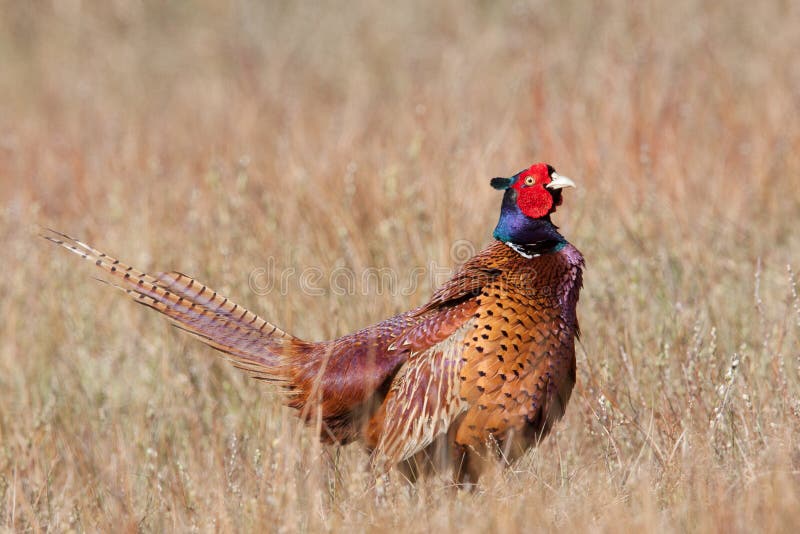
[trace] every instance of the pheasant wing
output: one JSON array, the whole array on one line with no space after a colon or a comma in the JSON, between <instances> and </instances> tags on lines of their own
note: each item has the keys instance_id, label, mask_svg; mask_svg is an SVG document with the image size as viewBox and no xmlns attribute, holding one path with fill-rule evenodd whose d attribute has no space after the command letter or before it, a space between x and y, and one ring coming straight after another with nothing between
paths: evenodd
<instances>
[{"instance_id":1,"label":"pheasant wing","mask_svg":"<svg viewBox=\"0 0 800 534\"><path fill-rule=\"evenodd\" d=\"M464 364L464 337L473 328L468 319L450 335L427 349L412 354L395 377L385 401L370 426L374 434L372 441L377 443L373 455L373 464L388 467L408 458L431 443L437 436L447 431L456 417L468 408L461 395L459 375Z\"/></svg>"},{"instance_id":2,"label":"pheasant wing","mask_svg":"<svg viewBox=\"0 0 800 534\"><path fill-rule=\"evenodd\" d=\"M468 407L461 392L461 371L467 360L466 355L468 351L483 288L500 274L499 270L485 264L487 258L478 255L467 263L459 272L434 294L430 302L411 313L418 321L395 340L391 349L409 351L410 355L393 380L385 401L370 423L368 440L374 446L373 463L377 465L390 465L403 461L428 445L439 435L447 431L452 423Z\"/></svg>"}]
</instances>

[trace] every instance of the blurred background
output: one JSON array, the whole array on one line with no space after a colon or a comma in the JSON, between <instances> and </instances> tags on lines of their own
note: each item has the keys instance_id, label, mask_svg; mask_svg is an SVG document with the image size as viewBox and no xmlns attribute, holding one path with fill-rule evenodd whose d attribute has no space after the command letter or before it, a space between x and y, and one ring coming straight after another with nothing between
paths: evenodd
<instances>
[{"instance_id":1,"label":"blurred background","mask_svg":"<svg viewBox=\"0 0 800 534\"><path fill-rule=\"evenodd\" d=\"M714 530L719 525L783 530L800 522L800 381L800 302L796 283L800 254L800 5L796 2L450 1L432 2L110 2L0 0L0 260L5 268L0 287L0 522L8 528L187 530L378 528L485 530L489 528L648 528ZM142 269L185 271L300 337L317 340L337 336L424 302L435 284L425 280L413 294L336 293L322 283L323 293L255 294L248 281L256 268L395 269L402 274L431 264L454 266L453 243L488 244L501 199L487 184L492 176L508 176L537 161L546 161L580 185L567 193L554 221L588 259L579 315L584 334L578 357L578 385L563 423L531 457L472 495L444 491L440 480L410 488L394 478L378 491L372 488L364 454L352 446L341 451L322 450L268 389L230 369L212 353L92 280L93 269L36 237L41 227L54 226Z\"/></svg>"}]
</instances>

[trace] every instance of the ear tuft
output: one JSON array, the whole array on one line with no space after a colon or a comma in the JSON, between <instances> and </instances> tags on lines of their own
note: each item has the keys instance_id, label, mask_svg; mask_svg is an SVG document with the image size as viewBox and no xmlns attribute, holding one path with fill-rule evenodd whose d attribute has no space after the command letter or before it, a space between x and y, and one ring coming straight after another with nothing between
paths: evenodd
<instances>
[{"instance_id":1,"label":"ear tuft","mask_svg":"<svg viewBox=\"0 0 800 534\"><path fill-rule=\"evenodd\" d=\"M512 180L509 178L496 177L491 179L490 183L492 187L498 190L505 190L509 188Z\"/></svg>"}]
</instances>

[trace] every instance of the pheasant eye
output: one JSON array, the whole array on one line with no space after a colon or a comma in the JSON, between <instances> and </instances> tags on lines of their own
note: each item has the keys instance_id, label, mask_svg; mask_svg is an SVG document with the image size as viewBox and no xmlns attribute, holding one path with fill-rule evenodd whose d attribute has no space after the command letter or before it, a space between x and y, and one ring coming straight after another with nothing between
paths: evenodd
<instances>
[{"instance_id":1,"label":"pheasant eye","mask_svg":"<svg viewBox=\"0 0 800 534\"><path fill-rule=\"evenodd\" d=\"M535 180L532 176L528 176L525 180L524 184L529 186L534 185L535 181Z\"/></svg>"}]
</instances>

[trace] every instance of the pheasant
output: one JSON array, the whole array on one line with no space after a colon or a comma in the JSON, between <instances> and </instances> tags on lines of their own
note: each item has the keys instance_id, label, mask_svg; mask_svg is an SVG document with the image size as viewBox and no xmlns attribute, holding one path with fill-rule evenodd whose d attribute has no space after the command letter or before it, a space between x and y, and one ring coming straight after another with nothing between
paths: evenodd
<instances>
[{"instance_id":1,"label":"pheasant","mask_svg":"<svg viewBox=\"0 0 800 534\"><path fill-rule=\"evenodd\" d=\"M544 437L563 414L576 378L575 341L579 334L576 307L582 283L583 255L559 233L550 216L562 202L562 188L576 185L542 162L507 178L492 178L491 187L505 192L493 242L470 260L422 306L331 341L311 342L298 339L190 277L178 272L148 274L132 268L76 239L52 230L44 237L94 263L108 274L112 285L127 293L134 301L162 313L176 325L227 356L234 365L285 390L284 402L308 423L320 423L322 442L340 444L362 442L375 468L384 471L398 465L411 479L431 470L453 466L455 481L474 484L490 462L514 460Z\"/></svg>"}]
</instances>

